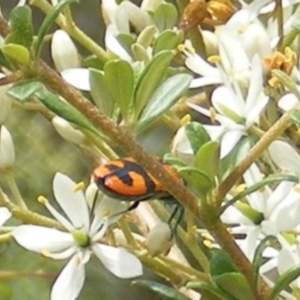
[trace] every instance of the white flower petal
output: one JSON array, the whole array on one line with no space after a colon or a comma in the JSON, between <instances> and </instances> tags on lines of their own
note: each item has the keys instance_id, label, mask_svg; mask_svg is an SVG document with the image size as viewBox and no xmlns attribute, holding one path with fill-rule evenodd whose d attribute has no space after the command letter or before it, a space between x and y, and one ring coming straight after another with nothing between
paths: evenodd
<instances>
[{"instance_id":1,"label":"white flower petal","mask_svg":"<svg viewBox=\"0 0 300 300\"><path fill-rule=\"evenodd\" d=\"M64 232L60 231L56 229L39 226L31 225L21 225L14 229L12 233L14 238L20 245L29 250L37 252L45 251L54 252L63 251L68 248L73 246L75 242L71 234Z\"/></svg>"},{"instance_id":2,"label":"white flower petal","mask_svg":"<svg viewBox=\"0 0 300 300\"><path fill-rule=\"evenodd\" d=\"M65 139L67 141L76 145L81 145L84 143L85 139L85 135L79 130L73 127L70 122L58 116L54 116L56 117L52 118L52 123L54 127L61 137Z\"/></svg>"},{"instance_id":3,"label":"white flower petal","mask_svg":"<svg viewBox=\"0 0 300 300\"><path fill-rule=\"evenodd\" d=\"M241 138L244 134L245 133L239 130L231 130L233 131L229 131L224 134L221 141L220 157L221 159L223 158L230 153L237 143Z\"/></svg>"},{"instance_id":4,"label":"white flower petal","mask_svg":"<svg viewBox=\"0 0 300 300\"><path fill-rule=\"evenodd\" d=\"M2 226L11 216L12 215L10 211L5 207L0 207L0 226Z\"/></svg>"},{"instance_id":5,"label":"white flower petal","mask_svg":"<svg viewBox=\"0 0 300 300\"><path fill-rule=\"evenodd\" d=\"M85 91L89 91L91 90L89 80L89 71L88 69L80 68L74 68L70 69L62 70L61 74L62 78L68 83L78 89Z\"/></svg>"},{"instance_id":6,"label":"white flower petal","mask_svg":"<svg viewBox=\"0 0 300 300\"><path fill-rule=\"evenodd\" d=\"M128 52L126 50L119 42L116 37L117 33L118 35L118 31L115 26L115 25L112 24L107 27L105 35L105 43L106 47L108 50L124 60L130 62L132 61L132 59Z\"/></svg>"},{"instance_id":7,"label":"white flower petal","mask_svg":"<svg viewBox=\"0 0 300 300\"><path fill-rule=\"evenodd\" d=\"M84 195L82 191L74 191L75 183L67 176L60 173L56 173L53 183L53 188L55 197L60 206L69 218L72 223L77 230L83 228L87 233L89 228L89 213L86 201Z\"/></svg>"},{"instance_id":8,"label":"white flower petal","mask_svg":"<svg viewBox=\"0 0 300 300\"><path fill-rule=\"evenodd\" d=\"M198 55L195 53L192 54L188 52L184 52L187 56L185 63L188 68L195 73L206 77L215 78L220 78L219 70L215 67L212 66L203 59Z\"/></svg>"},{"instance_id":9,"label":"white flower petal","mask_svg":"<svg viewBox=\"0 0 300 300\"><path fill-rule=\"evenodd\" d=\"M224 116L231 117L228 113L228 111L232 111L233 112L237 115L241 117L245 117L245 104L243 99L241 99L234 94L233 94L232 90L224 86L223 86L216 88L212 94L211 100L214 107L218 112L223 114Z\"/></svg>"},{"instance_id":10,"label":"white flower petal","mask_svg":"<svg viewBox=\"0 0 300 300\"><path fill-rule=\"evenodd\" d=\"M266 106L269 100L269 98L267 97L262 97L264 98L260 99L258 103L249 111L248 110L248 114L246 117L246 127L248 128L254 124L256 122L258 122L259 118L259 117Z\"/></svg>"},{"instance_id":11,"label":"white flower petal","mask_svg":"<svg viewBox=\"0 0 300 300\"><path fill-rule=\"evenodd\" d=\"M15 159L15 155L14 144L11 136L10 133L4 125L0 126L0 169L4 169L12 167L14 164Z\"/></svg>"},{"instance_id":12,"label":"white flower petal","mask_svg":"<svg viewBox=\"0 0 300 300\"><path fill-rule=\"evenodd\" d=\"M128 252L122 249L117 248L101 244L97 244L92 247L95 254L100 259L103 264L111 273L120 278L131 278L139 276L143 274L141 262L135 256Z\"/></svg>"},{"instance_id":13,"label":"white flower petal","mask_svg":"<svg viewBox=\"0 0 300 300\"><path fill-rule=\"evenodd\" d=\"M251 71L250 83L246 100L246 110L249 111L255 106L258 101L260 95L262 91L263 85L263 74L262 65L260 57L256 54L254 56L252 60Z\"/></svg>"},{"instance_id":14,"label":"white flower petal","mask_svg":"<svg viewBox=\"0 0 300 300\"><path fill-rule=\"evenodd\" d=\"M296 253L293 253L290 248L284 248L279 252L278 261L278 271L280 275L299 264L299 258Z\"/></svg>"},{"instance_id":15,"label":"white flower petal","mask_svg":"<svg viewBox=\"0 0 300 300\"><path fill-rule=\"evenodd\" d=\"M204 77L196 78L191 81L189 88L194 89L192 88L196 88L203 87L209 85L218 84L222 83L222 80L220 76L216 77L206 76Z\"/></svg>"},{"instance_id":16,"label":"white flower petal","mask_svg":"<svg viewBox=\"0 0 300 300\"><path fill-rule=\"evenodd\" d=\"M294 108L299 104L299 100L298 99L294 94L290 93L286 94L279 99L277 104L279 108L280 108L285 111L288 111Z\"/></svg>"},{"instance_id":17,"label":"white flower petal","mask_svg":"<svg viewBox=\"0 0 300 300\"><path fill-rule=\"evenodd\" d=\"M82 288L84 283L85 275L84 265L81 260L81 255L74 255L67 264L62 271L56 280L52 288L51 293L51 300L75 300L79 294Z\"/></svg>"},{"instance_id":18,"label":"white flower petal","mask_svg":"<svg viewBox=\"0 0 300 300\"><path fill-rule=\"evenodd\" d=\"M60 72L67 69L79 67L79 60L77 50L74 43L68 34L68 33L60 29L55 31L52 37L51 46L51 54L57 71Z\"/></svg>"},{"instance_id":19,"label":"white flower petal","mask_svg":"<svg viewBox=\"0 0 300 300\"><path fill-rule=\"evenodd\" d=\"M293 171L297 174L300 174L300 156L288 143L281 141L275 141L269 146L268 150L272 159L277 166L283 169Z\"/></svg>"}]
</instances>

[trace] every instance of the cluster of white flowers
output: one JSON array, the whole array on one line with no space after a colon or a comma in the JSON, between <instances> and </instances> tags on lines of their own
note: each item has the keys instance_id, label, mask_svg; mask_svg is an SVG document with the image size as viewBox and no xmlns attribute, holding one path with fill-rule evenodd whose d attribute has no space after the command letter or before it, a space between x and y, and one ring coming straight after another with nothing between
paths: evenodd
<instances>
[{"instance_id":1,"label":"cluster of white flowers","mask_svg":"<svg viewBox=\"0 0 300 300\"><path fill-rule=\"evenodd\" d=\"M296 54L299 50L297 40L281 54L276 51L279 39L275 25L276 21L270 18L268 22L261 22L259 17L275 9L275 1L253 1L248 5L243 3L243 8L235 13L224 25L216 27L213 35L203 35L204 39L209 38L205 42L216 47L213 52L218 54L204 59L194 52L191 42L187 40L181 49L186 57L185 64L196 75L189 88L194 89L208 86L213 87L209 107L188 103L191 109L211 119L211 124L203 126L212 140L220 142L220 159L226 158L244 137L253 135L255 129L260 129L259 123L264 117L270 103L270 98L266 92L267 85L275 87L270 71L275 67L277 61L277 68L282 70L295 80L295 84L299 91L299 61ZM276 250L270 247L264 252L264 257L273 258L260 269L263 276L273 269L277 269L280 274L299 263L299 247L300 241L298 236L300 221L300 199L299 184L283 181L275 189L265 185L263 190L256 191L245 197L242 203L236 203L226 209L222 216L223 222L232 226L231 230L232 234L244 235L245 239L238 239L237 242L248 258L252 260L256 247L264 237L271 235L276 236L283 250ZM300 176L300 155L286 141L275 141L270 145L269 152L272 161L280 168ZM193 162L193 150L182 126L174 139L172 152L188 163ZM289 33L299 16L299 1L282 1L284 21L283 28L285 34ZM277 114L293 109L299 102L299 98L288 90L282 88L277 101ZM250 187L263 180L263 176L256 164L252 164L243 177L245 186ZM294 232L295 238L293 242L287 242L286 237L287 232ZM300 289L300 283L297 279L293 284L292 289ZM292 294L284 293L285 299L297 299ZM267 276L265 280L272 284ZM228 200L233 199L230 193Z\"/></svg>"},{"instance_id":2,"label":"cluster of white flowers","mask_svg":"<svg viewBox=\"0 0 300 300\"><path fill-rule=\"evenodd\" d=\"M240 0L241 9L235 12L225 24L216 26L214 31L203 32L204 42L212 55L206 59L195 53L192 42L186 38L179 49L184 58L187 69L195 75L190 85L192 93L208 87L212 90L210 100L205 107L190 102L186 104L193 112L210 119L209 124L202 125L212 141L220 141L220 160L225 159L236 149L244 138L250 136L260 136L271 126L268 122L266 111L276 112L272 120L276 121L279 115L296 107L300 99L279 81L272 73L272 69L278 69L286 73L294 82L296 88L300 93L300 65L297 55L299 51L297 39L280 53L277 49L282 40L278 33L277 20L272 18L262 22L262 17L276 9L274 0L254 0L249 5ZM12 234L17 243L27 249L52 259L65 259L71 257L52 287L51 299L76 299L83 287L85 276L85 264L95 255L110 272L119 278L130 278L142 275L142 266L137 257L123 249L104 244L103 239L109 225L117 220L121 212L126 211L127 206L120 201L104 198L91 215L88 204L94 198L95 190L90 194L90 188L85 196L67 176L57 173L54 179L53 188L56 199L64 214L59 213L46 199L40 198L49 211L66 231L34 225L20 225L13 230ZM275 187L266 185L262 190L253 192L226 209L221 216L222 221L230 226L232 234L242 235L246 238L235 240L251 262L257 245L267 236L276 236L282 249L268 247L263 254L269 259L260 269L261 274L272 285L267 275L270 270L276 269L280 275L300 261L299 251L300 239L298 234L300 227L300 185L293 182L283 181ZM144 0L140 7L129 1L120 1L102 0L102 8L106 26L104 45L109 54L124 60L132 65L136 62L117 38L119 33L131 34L131 26L139 33L146 29L156 35L155 25L150 12L164 1L160 0ZM56 69L68 83L83 91L90 91L89 69L81 67L81 61L75 45L69 35L63 30L59 29L53 34L51 44L51 54ZM11 168L14 163L14 147L9 131L3 125L8 116L12 101L5 93L9 86L0 86L0 172ZM287 141L277 140L270 145L267 154L274 170L278 168L291 172L300 178L300 155ZM160 224L145 242L150 254L156 255L162 251L154 247L159 235L164 252L168 252L173 243L173 234L167 224ZM193 164L194 152L183 125L177 132L172 145L172 152L189 165ZM69 142L81 146L87 141L84 133L62 118L55 116L52 120L53 125L60 135ZM299 0L282 0L281 4L283 11L282 34L287 35L292 30L300 15ZM259 168L260 164L253 163L243 176L243 182L246 187L252 187L263 180L263 176ZM0 207L0 227L10 217L10 213L6 208ZM153 57L152 46L150 42L145 48L139 48L147 60ZM292 283L291 289L300 289L300 279ZM276 104L269 90L273 88L277 91ZM296 299L292 294L284 292L284 298L289 299ZM230 191L226 198L230 201L233 197L234 191ZM292 242L286 238L287 233L294 235ZM18 5L24 5L26 1L20 1ZM59 2L53 0L51 4L55 5Z\"/></svg>"}]
</instances>

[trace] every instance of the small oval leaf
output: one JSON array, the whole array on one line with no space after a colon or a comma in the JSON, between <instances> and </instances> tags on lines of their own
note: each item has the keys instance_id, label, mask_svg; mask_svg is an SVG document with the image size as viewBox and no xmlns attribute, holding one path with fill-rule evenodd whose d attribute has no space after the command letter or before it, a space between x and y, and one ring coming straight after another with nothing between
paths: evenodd
<instances>
[{"instance_id":1,"label":"small oval leaf","mask_svg":"<svg viewBox=\"0 0 300 300\"><path fill-rule=\"evenodd\" d=\"M143 71L138 80L134 97L135 108L135 115L138 116L152 95L154 91L158 88L159 84L162 80L171 61L174 55L173 51L163 51L154 57L151 61Z\"/></svg>"},{"instance_id":2,"label":"small oval leaf","mask_svg":"<svg viewBox=\"0 0 300 300\"><path fill-rule=\"evenodd\" d=\"M138 121L137 127L139 131L143 130L153 121L165 112L177 102L179 98L183 95L188 88L192 78L189 74L178 74L171 77L166 80L157 88L144 109Z\"/></svg>"},{"instance_id":3,"label":"small oval leaf","mask_svg":"<svg viewBox=\"0 0 300 300\"><path fill-rule=\"evenodd\" d=\"M23 46L18 44L14 44L10 43L11 44L7 44L2 47L2 53L3 53L7 60L11 61L13 63L19 63L23 65L28 65L30 61L30 56L29 52L27 48Z\"/></svg>"},{"instance_id":4,"label":"small oval leaf","mask_svg":"<svg viewBox=\"0 0 300 300\"><path fill-rule=\"evenodd\" d=\"M34 80L25 80L15 84L7 90L6 94L17 100L21 102L24 102L30 98L37 90L41 89L43 85L41 83Z\"/></svg>"},{"instance_id":5,"label":"small oval leaf","mask_svg":"<svg viewBox=\"0 0 300 300\"><path fill-rule=\"evenodd\" d=\"M164 285L160 283L155 282L148 280L134 280L132 284L147 288L157 293L166 299L173 300L189 300L189 298L188 298L179 292L175 289L169 286Z\"/></svg>"}]
</instances>

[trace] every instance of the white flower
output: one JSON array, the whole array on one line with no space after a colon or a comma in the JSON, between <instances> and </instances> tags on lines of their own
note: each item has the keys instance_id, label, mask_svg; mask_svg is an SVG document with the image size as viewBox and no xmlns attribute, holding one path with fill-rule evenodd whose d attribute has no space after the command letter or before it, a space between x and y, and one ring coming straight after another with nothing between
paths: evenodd
<instances>
[{"instance_id":1,"label":"white flower","mask_svg":"<svg viewBox=\"0 0 300 300\"><path fill-rule=\"evenodd\" d=\"M221 158L225 157L234 147L244 134L245 136L249 128L258 121L260 115L268 102L268 97L264 95L263 90L262 66L258 55L255 55L252 61L250 81L247 91L247 96L243 95L243 91L237 83L236 81L228 82L224 74L225 85L217 88L212 95L212 104L216 111L220 112L213 115L214 119L220 123L220 125L204 125L205 130L206 129L212 140L221 139ZM202 114L209 117L212 115L210 110L188 102L188 106Z\"/></svg>"},{"instance_id":2,"label":"white flower","mask_svg":"<svg viewBox=\"0 0 300 300\"><path fill-rule=\"evenodd\" d=\"M13 141L11 136L9 132L6 127L2 125L0 128L0 170L4 170L13 166L15 159L15 154Z\"/></svg>"},{"instance_id":3,"label":"white flower","mask_svg":"<svg viewBox=\"0 0 300 300\"><path fill-rule=\"evenodd\" d=\"M92 252L96 255L105 267L116 276L122 278L130 278L142 275L142 266L139 260L133 255L124 250L103 244L98 242L105 234L108 224L107 218L95 218L93 222L90 221L90 213L82 191L74 191L75 183L63 174L57 173L55 176L53 186L55 196L66 217L61 214L51 206L46 200L45 205L54 217L66 228L67 232L62 231L55 229L32 225L23 225L19 226L13 231L13 235L16 241L26 249L40 253L52 259L64 259L71 256L71 258L56 280L52 288L51 295L51 300L71 300L76 298L79 294L84 282L85 273L84 266L89 260Z\"/></svg>"},{"instance_id":4,"label":"white flower","mask_svg":"<svg viewBox=\"0 0 300 300\"><path fill-rule=\"evenodd\" d=\"M231 224L240 224L232 228L232 233L245 234L247 235L245 239L238 242L249 259L252 259L256 246L262 238L268 235L274 235L283 239L281 234L287 231L294 229L300 222L300 199L299 186L294 183L283 181L273 191L266 185L262 191L257 191L247 196L246 199L249 206L248 209L244 209L244 213L232 206L227 209L222 216L222 220L226 223ZM247 187L252 186L262 180L262 176L256 165L252 164L248 170L244 175L244 180ZM274 255L274 251L270 250L268 256ZM250 211L247 218L247 211Z\"/></svg>"},{"instance_id":5,"label":"white flower","mask_svg":"<svg viewBox=\"0 0 300 300\"><path fill-rule=\"evenodd\" d=\"M63 30L60 29L55 31L52 37L51 46L51 53L57 72L61 72L66 69L74 68L79 67L79 60L77 50L74 43L73 42L68 34L68 33Z\"/></svg>"}]
</instances>

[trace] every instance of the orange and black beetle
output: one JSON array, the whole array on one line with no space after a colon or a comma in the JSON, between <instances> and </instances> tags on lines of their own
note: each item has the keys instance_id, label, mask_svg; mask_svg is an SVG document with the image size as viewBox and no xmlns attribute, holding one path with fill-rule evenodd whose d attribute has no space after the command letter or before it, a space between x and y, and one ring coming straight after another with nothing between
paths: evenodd
<instances>
[{"instance_id":1,"label":"orange and black beetle","mask_svg":"<svg viewBox=\"0 0 300 300\"><path fill-rule=\"evenodd\" d=\"M123 201L131 201L133 202L126 211L120 213L122 214L136 208L141 201L156 199L174 202L173 196L166 191L163 186L140 165L132 158L128 157L110 161L94 169L93 174L93 179L100 191L101 191L108 196ZM171 231L175 232L183 214L183 207L177 202L175 202L177 204L174 211L169 218L168 222L170 225L178 211L179 215L175 224ZM181 183L182 180L170 165L166 164L161 161L162 165L168 173Z\"/></svg>"},{"instance_id":2,"label":"orange and black beetle","mask_svg":"<svg viewBox=\"0 0 300 300\"><path fill-rule=\"evenodd\" d=\"M144 201L153 199L170 200L174 200L174 198L165 190L163 186L140 165L132 158L128 157L110 161L94 169L93 174L94 181L102 192L108 196L125 201L134 201L133 205L128 209L130 210L136 207L140 201ZM175 178L181 181L181 179L170 165L162 163L163 167Z\"/></svg>"}]
</instances>

